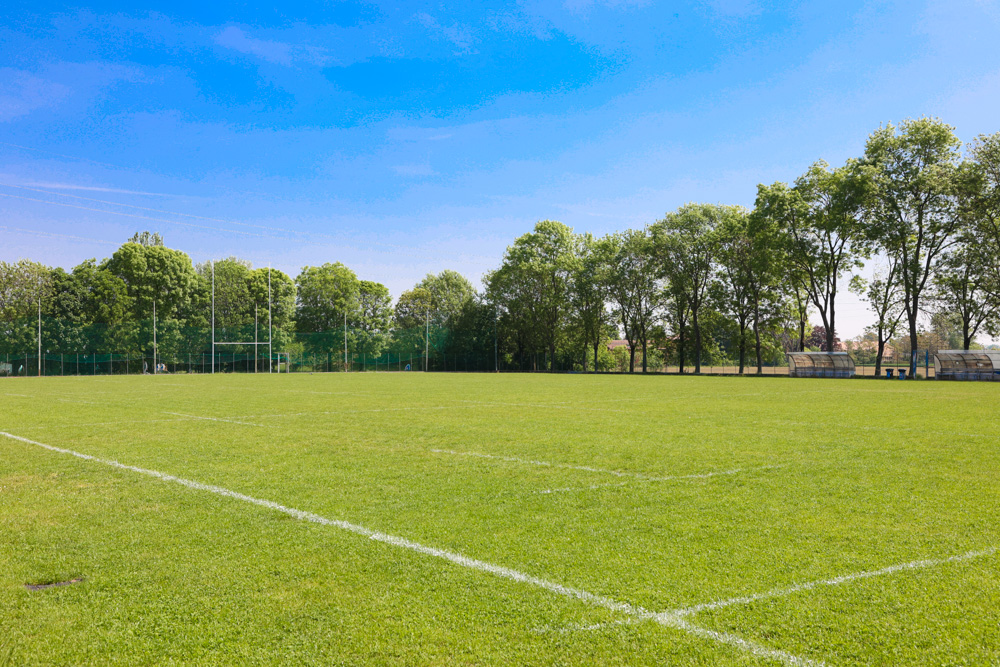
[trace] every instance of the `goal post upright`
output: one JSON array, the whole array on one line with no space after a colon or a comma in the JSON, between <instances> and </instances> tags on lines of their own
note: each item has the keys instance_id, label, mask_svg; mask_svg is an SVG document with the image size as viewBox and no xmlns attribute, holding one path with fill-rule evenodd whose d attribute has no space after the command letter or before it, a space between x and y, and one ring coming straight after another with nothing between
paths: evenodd
<instances>
[{"instance_id":1,"label":"goal post upright","mask_svg":"<svg viewBox=\"0 0 1000 667\"><path fill-rule=\"evenodd\" d=\"M212 345L211 349L212 359L211 373L215 374L215 292L214 259L210 263L212 276L211 297L211 323Z\"/></svg>"},{"instance_id":2,"label":"goal post upright","mask_svg":"<svg viewBox=\"0 0 1000 667\"><path fill-rule=\"evenodd\" d=\"M271 367L273 363L272 332L271 307L271 267L269 262L268 273L268 337L269 357L268 372L271 373Z\"/></svg>"}]
</instances>

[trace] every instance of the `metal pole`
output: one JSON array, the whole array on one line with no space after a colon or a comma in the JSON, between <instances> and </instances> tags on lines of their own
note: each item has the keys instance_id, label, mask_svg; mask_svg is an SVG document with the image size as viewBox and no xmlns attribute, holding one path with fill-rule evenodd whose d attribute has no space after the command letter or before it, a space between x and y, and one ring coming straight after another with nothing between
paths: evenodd
<instances>
[{"instance_id":1,"label":"metal pole","mask_svg":"<svg viewBox=\"0 0 1000 667\"><path fill-rule=\"evenodd\" d=\"M429 367L429 311L425 311L425 372L427 372Z\"/></svg>"},{"instance_id":2,"label":"metal pole","mask_svg":"<svg viewBox=\"0 0 1000 667\"><path fill-rule=\"evenodd\" d=\"M344 365L345 363L344 371L347 372L347 315L345 309L344 318Z\"/></svg>"},{"instance_id":3,"label":"metal pole","mask_svg":"<svg viewBox=\"0 0 1000 667\"><path fill-rule=\"evenodd\" d=\"M215 291L214 268L214 260L211 260L212 283L211 306L212 310L211 315L211 324L212 344L211 348L212 354L212 369L211 373L215 374Z\"/></svg>"},{"instance_id":4,"label":"metal pole","mask_svg":"<svg viewBox=\"0 0 1000 667\"><path fill-rule=\"evenodd\" d=\"M41 356L42 352L41 337L41 281L39 281L38 298L38 377L41 377L41 368L42 360Z\"/></svg>"},{"instance_id":5,"label":"metal pole","mask_svg":"<svg viewBox=\"0 0 1000 667\"><path fill-rule=\"evenodd\" d=\"M156 314L156 310L155 299L153 302L153 348L154 374L158 373L157 372L157 349Z\"/></svg>"},{"instance_id":6,"label":"metal pole","mask_svg":"<svg viewBox=\"0 0 1000 667\"><path fill-rule=\"evenodd\" d=\"M273 358L272 343L272 335L271 304L271 268L269 263L268 272L268 309L269 345L269 357L268 372L271 373L271 367Z\"/></svg>"},{"instance_id":7,"label":"metal pole","mask_svg":"<svg viewBox=\"0 0 1000 667\"><path fill-rule=\"evenodd\" d=\"M258 370L258 311L258 306L255 302L255 358L254 369L255 375Z\"/></svg>"},{"instance_id":8,"label":"metal pole","mask_svg":"<svg viewBox=\"0 0 1000 667\"><path fill-rule=\"evenodd\" d=\"M497 338L498 318L498 314L495 308L495 316L494 339L494 345L495 367L495 372L498 372L498 349Z\"/></svg>"}]
</instances>

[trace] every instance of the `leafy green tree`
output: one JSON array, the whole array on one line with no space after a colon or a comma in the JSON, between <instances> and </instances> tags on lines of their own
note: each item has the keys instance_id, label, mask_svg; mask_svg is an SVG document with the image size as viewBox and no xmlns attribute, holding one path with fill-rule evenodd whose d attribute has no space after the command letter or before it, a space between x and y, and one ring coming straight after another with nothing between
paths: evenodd
<instances>
[{"instance_id":1,"label":"leafy green tree","mask_svg":"<svg viewBox=\"0 0 1000 667\"><path fill-rule=\"evenodd\" d=\"M145 246L164 246L164 242L162 237L159 233L146 231L138 232L128 239L127 243L136 243Z\"/></svg>"},{"instance_id":2,"label":"leafy green tree","mask_svg":"<svg viewBox=\"0 0 1000 667\"><path fill-rule=\"evenodd\" d=\"M158 317L165 319L178 319L181 312L187 308L196 292L197 276L190 258L186 253L161 246L147 246L136 243L125 243L109 258L102 263L101 267L122 280L133 303L133 318L137 320L151 320L154 300Z\"/></svg>"},{"instance_id":3,"label":"leafy green tree","mask_svg":"<svg viewBox=\"0 0 1000 667\"><path fill-rule=\"evenodd\" d=\"M449 319L461 313L466 304L476 296L476 291L471 282L459 273L452 270L443 270L437 275L429 274L415 286L414 290L425 290L430 296L432 307L431 318L441 325L446 325Z\"/></svg>"},{"instance_id":4,"label":"leafy green tree","mask_svg":"<svg viewBox=\"0 0 1000 667\"><path fill-rule=\"evenodd\" d=\"M875 362L875 375L880 376L887 342L896 337L904 313L902 287L900 282L898 258L889 256L886 261L885 265L876 269L871 280L866 280L856 275L851 282L851 290L867 302L876 315L876 322L868 329L874 334L877 347Z\"/></svg>"},{"instance_id":5,"label":"leafy green tree","mask_svg":"<svg viewBox=\"0 0 1000 667\"><path fill-rule=\"evenodd\" d=\"M729 217L720 226L717 234L720 277L714 292L715 300L721 310L734 319L737 325L736 343L739 363L739 374L744 374L749 330L754 315L755 257L756 248L751 235L748 216L744 210L738 215Z\"/></svg>"},{"instance_id":6,"label":"leafy green tree","mask_svg":"<svg viewBox=\"0 0 1000 667\"><path fill-rule=\"evenodd\" d=\"M379 356L389 343L393 314L389 290L383 284L364 280L359 282L357 309L353 315L349 317L349 326L354 329L359 351L371 356Z\"/></svg>"},{"instance_id":7,"label":"leafy green tree","mask_svg":"<svg viewBox=\"0 0 1000 667\"><path fill-rule=\"evenodd\" d=\"M648 230L629 230L602 238L603 251L608 259L608 266L606 286L616 317L621 323L625 337L629 343L629 370L634 373L636 350L640 345L643 353L642 372L647 372L647 347L656 316L664 302L664 295L658 279L658 264L652 239Z\"/></svg>"},{"instance_id":8,"label":"leafy green tree","mask_svg":"<svg viewBox=\"0 0 1000 667\"><path fill-rule=\"evenodd\" d=\"M748 244L746 250L746 271L743 276L751 305L752 327L754 338L754 348L758 375L763 374L763 359L764 343L762 333L782 319L782 310L785 305L781 297L782 282L785 275L783 253L781 249L781 231L771 216L762 213L756 208L746 219L746 235Z\"/></svg>"},{"instance_id":9,"label":"leafy green tree","mask_svg":"<svg viewBox=\"0 0 1000 667\"><path fill-rule=\"evenodd\" d=\"M720 206L708 204L686 204L650 227L655 250L662 264L662 276L668 280L672 294L686 304L690 313L695 342L695 373L701 373L702 330L700 324L700 316L715 275L716 232L724 220L740 212L734 207ZM683 343L681 343L681 358L683 358Z\"/></svg>"},{"instance_id":10,"label":"leafy green tree","mask_svg":"<svg viewBox=\"0 0 1000 667\"><path fill-rule=\"evenodd\" d=\"M356 274L341 262L324 264L318 267L305 266L296 279L297 293L297 331L311 334L305 342L306 348L314 352L322 352L330 355L336 351L346 355L345 340L347 345L351 344L350 337L345 329L345 322L358 312L361 286Z\"/></svg>"},{"instance_id":11,"label":"leafy green tree","mask_svg":"<svg viewBox=\"0 0 1000 667\"><path fill-rule=\"evenodd\" d=\"M599 350L603 342L607 340L607 331L609 323L609 314L606 307L606 276L608 272L608 259L600 244L590 233L578 236L575 246L578 256L570 276L570 288L569 292L571 329L576 332L584 350L582 368L586 372L588 368L588 348L593 354L593 369L597 371L599 360Z\"/></svg>"},{"instance_id":12,"label":"leafy green tree","mask_svg":"<svg viewBox=\"0 0 1000 667\"><path fill-rule=\"evenodd\" d=\"M575 263L574 236L570 228L558 222L545 220L537 223L533 231L518 238L506 251L501 267L485 276L488 299L502 314L504 325L514 330L513 339L521 357L542 350L547 350L550 368L554 370L557 342L564 329L569 310L569 282Z\"/></svg>"},{"instance_id":13,"label":"leafy green tree","mask_svg":"<svg viewBox=\"0 0 1000 667\"><path fill-rule=\"evenodd\" d=\"M996 336L1000 327L1000 302L997 297L996 275L991 264L994 260L988 253L989 245L980 243L978 238L967 238L940 263L934 278L934 298L940 310L957 320L960 326L962 335L962 349L969 350L980 330Z\"/></svg>"},{"instance_id":14,"label":"leafy green tree","mask_svg":"<svg viewBox=\"0 0 1000 667\"><path fill-rule=\"evenodd\" d=\"M22 259L12 263L0 261L0 347L2 352L22 354L37 348L37 320L39 301L47 301L51 288L51 274L49 269L40 263Z\"/></svg>"},{"instance_id":15,"label":"leafy green tree","mask_svg":"<svg viewBox=\"0 0 1000 667\"><path fill-rule=\"evenodd\" d=\"M784 182L759 188L757 204L758 214L772 217L781 229L787 259L795 276L799 278L811 303L819 312L827 338L825 347L833 350L833 339L836 334L836 300L841 277L860 265L865 241L860 217L869 191L867 173L853 162L832 171L824 161L816 162L790 189Z\"/></svg>"},{"instance_id":16,"label":"leafy green tree","mask_svg":"<svg viewBox=\"0 0 1000 667\"><path fill-rule=\"evenodd\" d=\"M898 261L911 349L918 349L918 319L924 305L923 300L933 274L962 229L963 223L956 196L956 184L962 177L959 165L960 142L954 134L953 128L936 119L905 120L898 128L890 124L874 132L868 139L862 164L874 180L874 191L867 210L870 236L885 253L896 257ZM910 367L911 378L915 376L916 362L911 358Z\"/></svg>"},{"instance_id":17,"label":"leafy green tree","mask_svg":"<svg viewBox=\"0 0 1000 667\"><path fill-rule=\"evenodd\" d=\"M305 332L322 332L334 330L342 330L346 316L357 311L360 288L360 282L353 271L341 263L325 263L318 267L306 266L296 279L298 300L297 315L298 330Z\"/></svg>"}]
</instances>

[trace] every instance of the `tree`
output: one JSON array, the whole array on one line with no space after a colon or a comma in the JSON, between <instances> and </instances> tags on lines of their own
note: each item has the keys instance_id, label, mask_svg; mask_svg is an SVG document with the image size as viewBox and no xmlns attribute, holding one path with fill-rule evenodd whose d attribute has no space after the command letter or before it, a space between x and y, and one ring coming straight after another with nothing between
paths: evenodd
<instances>
[{"instance_id":1,"label":"tree","mask_svg":"<svg viewBox=\"0 0 1000 667\"><path fill-rule=\"evenodd\" d=\"M137 320L151 319L154 300L159 318L179 318L180 314L190 303L195 294L198 278L190 258L186 253L161 246L147 246L136 243L125 243L100 267L124 281L129 297L134 301L132 317Z\"/></svg>"},{"instance_id":2,"label":"tree","mask_svg":"<svg viewBox=\"0 0 1000 667\"><path fill-rule=\"evenodd\" d=\"M629 343L629 372L635 371L635 355L637 347L641 345L643 354L642 373L647 371L647 345L655 317L663 302L663 294L657 278L658 273L652 240L648 230L630 230L602 238L603 251L608 259L607 286L608 294L613 304L615 315L622 325L625 336Z\"/></svg>"},{"instance_id":3,"label":"tree","mask_svg":"<svg viewBox=\"0 0 1000 667\"><path fill-rule=\"evenodd\" d=\"M155 232L144 231L142 232L138 232L128 239L127 243L134 243L145 246L164 246L163 238L160 234Z\"/></svg>"},{"instance_id":4,"label":"tree","mask_svg":"<svg viewBox=\"0 0 1000 667\"><path fill-rule=\"evenodd\" d=\"M980 243L978 239L966 238L956 250L942 261L934 278L935 293L934 298L941 310L957 320L961 327L963 349L968 351L980 329L986 331L994 337L1000 327L1000 304L997 300L998 289L996 284L995 263L986 253L987 245Z\"/></svg>"},{"instance_id":5,"label":"tree","mask_svg":"<svg viewBox=\"0 0 1000 667\"><path fill-rule=\"evenodd\" d=\"M865 169L859 169L855 163L831 171L825 161L816 162L790 189L785 183L777 183L759 189L757 205L760 214L772 217L780 227L790 271L803 287L809 299L819 312L826 334L825 348L832 349L836 329L836 298L842 274L862 265L860 260L863 237L860 216L868 189Z\"/></svg>"},{"instance_id":6,"label":"tree","mask_svg":"<svg viewBox=\"0 0 1000 667\"><path fill-rule=\"evenodd\" d=\"M875 365L875 376L881 375L881 366L884 356L886 344L896 336L904 313L902 287L900 283L898 258L889 257L884 266L876 269L871 280L866 281L857 275L851 282L851 290L868 303L876 315L876 322L871 329L876 336L877 350Z\"/></svg>"},{"instance_id":7,"label":"tree","mask_svg":"<svg viewBox=\"0 0 1000 667\"><path fill-rule=\"evenodd\" d=\"M353 271L341 263L325 263L318 267L306 266L296 279L298 303L297 308L297 327L300 332L326 332L334 330L342 330L346 316L357 311L360 288L360 282Z\"/></svg>"},{"instance_id":8,"label":"tree","mask_svg":"<svg viewBox=\"0 0 1000 667\"><path fill-rule=\"evenodd\" d=\"M391 330L393 315L389 290L380 283L364 280L359 282L357 309L353 315L349 317L349 326L356 330L356 338L359 351L372 356L379 356L388 344Z\"/></svg>"},{"instance_id":9,"label":"tree","mask_svg":"<svg viewBox=\"0 0 1000 667\"><path fill-rule=\"evenodd\" d=\"M512 328L513 340L521 356L541 350L547 351L551 370L554 370L557 342L563 331L569 309L569 279L575 264L574 237L570 228L558 222L545 220L537 223L533 231L520 237L506 250L501 267L485 276L488 301L502 314L505 327Z\"/></svg>"},{"instance_id":10,"label":"tree","mask_svg":"<svg viewBox=\"0 0 1000 667\"><path fill-rule=\"evenodd\" d=\"M344 357L351 342L346 326L347 318L357 313L359 305L360 282L353 271L341 263L324 263L318 267L306 266L296 279L297 293L297 332L310 334L304 342L305 346L314 353L321 352L329 356L338 351L338 357Z\"/></svg>"},{"instance_id":11,"label":"tree","mask_svg":"<svg viewBox=\"0 0 1000 667\"><path fill-rule=\"evenodd\" d=\"M778 290L784 274L782 252L780 248L780 228L776 225L772 216L761 214L760 209L756 207L753 213L746 217L746 265L743 277L746 281L746 286L751 306L757 374L763 374L762 330L774 321L780 318L780 312L783 306Z\"/></svg>"},{"instance_id":12,"label":"tree","mask_svg":"<svg viewBox=\"0 0 1000 667\"><path fill-rule=\"evenodd\" d=\"M722 225L724 220L740 213L736 207L722 206L707 204L688 204L666 216L651 227L653 242L662 265L661 276L668 280L672 294L686 305L690 313L695 342L695 373L701 373L702 334L699 317L714 278L716 245L715 231ZM683 360L683 342L680 355Z\"/></svg>"},{"instance_id":13,"label":"tree","mask_svg":"<svg viewBox=\"0 0 1000 667\"><path fill-rule=\"evenodd\" d=\"M754 311L753 287L755 282L754 245L748 225L748 217L746 211L740 211L740 215L733 216L725 220L718 230L718 255L721 268L720 277L716 291L716 300L722 310L736 321L738 329L737 341L739 365L739 374L744 374L745 370L747 335Z\"/></svg>"},{"instance_id":14,"label":"tree","mask_svg":"<svg viewBox=\"0 0 1000 667\"><path fill-rule=\"evenodd\" d=\"M590 233L578 236L575 246L578 253L578 260L575 264L570 279L570 296L572 328L578 332L584 348L583 361L584 373L588 370L587 348L591 348L593 353L593 369L597 371L599 350L602 341L606 339L606 331L609 317L606 307L606 276L608 269L607 258L600 245Z\"/></svg>"},{"instance_id":15,"label":"tree","mask_svg":"<svg viewBox=\"0 0 1000 667\"><path fill-rule=\"evenodd\" d=\"M873 178L874 188L866 213L871 237L886 253L898 260L911 351L918 348L918 318L923 306L923 298L931 278L947 251L955 242L963 222L955 197L956 183L962 176L958 163L960 142L955 136L952 127L936 119L906 120L897 128L890 124L874 132L868 139L862 164ZM910 375L915 377L916 359L911 358Z\"/></svg>"},{"instance_id":16,"label":"tree","mask_svg":"<svg viewBox=\"0 0 1000 667\"><path fill-rule=\"evenodd\" d=\"M437 275L429 274L413 288L426 290L430 296L432 305L432 313L438 324L445 325L449 319L461 313L466 304L475 297L476 292L471 282L459 273L452 270L443 270Z\"/></svg>"}]
</instances>

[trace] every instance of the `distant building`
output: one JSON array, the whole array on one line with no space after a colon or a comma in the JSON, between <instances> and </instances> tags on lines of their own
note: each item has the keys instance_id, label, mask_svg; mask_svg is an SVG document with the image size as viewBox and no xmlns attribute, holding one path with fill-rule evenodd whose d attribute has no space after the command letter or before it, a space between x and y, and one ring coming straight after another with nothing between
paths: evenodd
<instances>
[{"instance_id":1,"label":"distant building","mask_svg":"<svg viewBox=\"0 0 1000 667\"><path fill-rule=\"evenodd\" d=\"M869 340L855 341L848 340L837 343L835 347L835 351L852 352L865 352L873 354L877 354L878 348L877 342ZM883 360L892 360L895 356L895 350L893 346L887 343L884 349L883 356Z\"/></svg>"}]
</instances>

